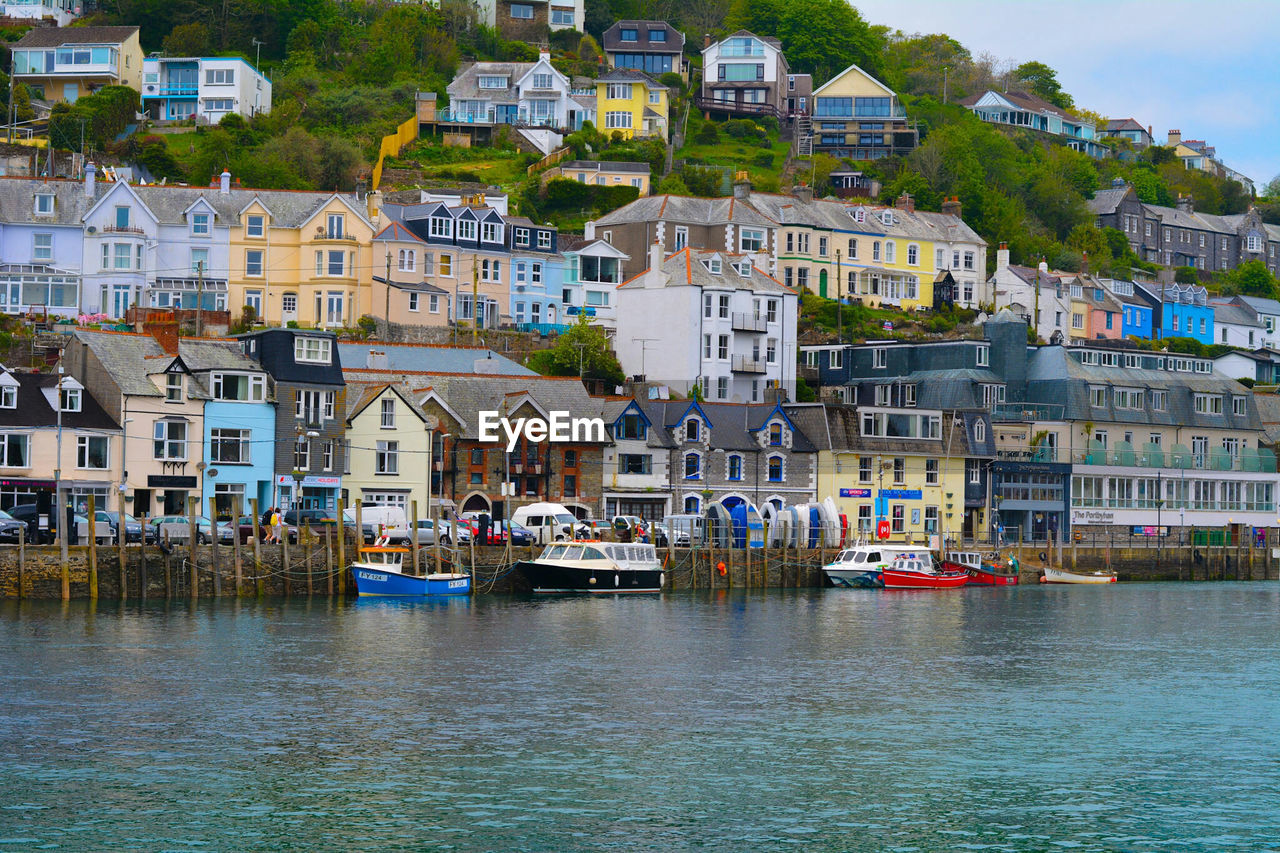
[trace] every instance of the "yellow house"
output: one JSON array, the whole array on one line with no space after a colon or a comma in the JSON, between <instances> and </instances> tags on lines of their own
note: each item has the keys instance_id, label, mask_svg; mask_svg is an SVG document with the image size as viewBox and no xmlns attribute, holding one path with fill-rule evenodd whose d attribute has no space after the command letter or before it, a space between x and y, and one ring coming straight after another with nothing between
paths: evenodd
<instances>
[{"instance_id":1,"label":"yellow house","mask_svg":"<svg viewBox=\"0 0 1280 853\"><path fill-rule=\"evenodd\" d=\"M348 470L342 478L348 505L359 499L366 504L394 505L404 509L407 517L411 516L415 503L419 517L427 517L428 473L432 442L427 415L413 402L409 392L398 384L396 375L386 371L355 370L344 371L350 403L346 422L347 460Z\"/></svg>"},{"instance_id":2,"label":"yellow house","mask_svg":"<svg viewBox=\"0 0 1280 853\"><path fill-rule=\"evenodd\" d=\"M642 72L631 69L614 69L596 80L598 129L606 134L621 133L624 139L647 136L658 137L666 142L668 138L668 90Z\"/></svg>"},{"instance_id":3,"label":"yellow house","mask_svg":"<svg viewBox=\"0 0 1280 853\"><path fill-rule=\"evenodd\" d=\"M338 194L281 191L233 190L244 202L230 231L228 303L233 314L238 314L242 305L250 307L267 325L286 325L292 321L303 327L338 328L354 326L358 318L373 311L372 276L378 267L373 256L373 226L363 210L349 198Z\"/></svg>"},{"instance_id":4,"label":"yellow house","mask_svg":"<svg viewBox=\"0 0 1280 853\"><path fill-rule=\"evenodd\" d=\"M1070 338L1086 340L1091 338L1090 330L1091 306L1084 296L1083 286L1077 281L1069 286L1071 319L1068 330Z\"/></svg>"},{"instance_id":5,"label":"yellow house","mask_svg":"<svg viewBox=\"0 0 1280 853\"><path fill-rule=\"evenodd\" d=\"M812 130L812 148L840 157L846 157L856 160L873 160L888 156L907 153L916 147L918 132L908 125L907 116L894 91L855 65L850 66L813 92Z\"/></svg>"},{"instance_id":6,"label":"yellow house","mask_svg":"<svg viewBox=\"0 0 1280 853\"><path fill-rule=\"evenodd\" d=\"M72 102L105 86L122 85L141 91L143 55L139 40L139 28L135 26L88 26L84 27L34 27L11 46L13 79L26 84L34 97L50 102Z\"/></svg>"},{"instance_id":7,"label":"yellow house","mask_svg":"<svg viewBox=\"0 0 1280 853\"><path fill-rule=\"evenodd\" d=\"M581 160L563 162L543 172L540 179L543 185L556 178L562 178L576 181L583 184L602 186L631 186L636 188L640 197L649 196L651 183L651 169L648 163L640 162Z\"/></svg>"},{"instance_id":8,"label":"yellow house","mask_svg":"<svg viewBox=\"0 0 1280 853\"><path fill-rule=\"evenodd\" d=\"M833 497L848 521L851 539L875 540L882 521L888 524L890 542L932 545L934 536L956 541L984 533L986 496L982 485L990 454L978 452L990 436L990 424L981 414L922 409L826 406L831 444L819 450L816 495ZM896 432L913 432L913 438L888 437Z\"/></svg>"}]
</instances>

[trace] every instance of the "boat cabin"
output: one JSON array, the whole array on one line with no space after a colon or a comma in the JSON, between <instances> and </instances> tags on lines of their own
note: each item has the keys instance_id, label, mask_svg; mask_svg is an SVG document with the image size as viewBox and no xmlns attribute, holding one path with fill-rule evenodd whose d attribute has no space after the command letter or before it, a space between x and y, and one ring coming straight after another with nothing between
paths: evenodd
<instances>
[{"instance_id":1,"label":"boat cabin","mask_svg":"<svg viewBox=\"0 0 1280 853\"><path fill-rule=\"evenodd\" d=\"M389 571L402 572L403 568L405 555L410 553L410 549L393 547L374 547L359 548L359 564Z\"/></svg>"},{"instance_id":2,"label":"boat cabin","mask_svg":"<svg viewBox=\"0 0 1280 853\"><path fill-rule=\"evenodd\" d=\"M655 547L651 544L610 544L599 542L569 542L552 544L546 547L538 560L578 564L584 562L591 563L605 561L616 568L650 568L658 565Z\"/></svg>"}]
</instances>

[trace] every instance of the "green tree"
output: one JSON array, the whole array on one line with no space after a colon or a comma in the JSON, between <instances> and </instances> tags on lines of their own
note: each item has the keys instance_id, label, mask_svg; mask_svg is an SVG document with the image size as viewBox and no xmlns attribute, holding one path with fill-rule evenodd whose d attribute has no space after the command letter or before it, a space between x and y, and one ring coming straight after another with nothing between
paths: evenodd
<instances>
[{"instance_id":1,"label":"green tree","mask_svg":"<svg viewBox=\"0 0 1280 853\"><path fill-rule=\"evenodd\" d=\"M1280 296L1280 288L1275 277L1270 273L1263 261L1253 260L1242 264L1224 275L1225 283L1224 292L1275 299Z\"/></svg>"},{"instance_id":2,"label":"green tree","mask_svg":"<svg viewBox=\"0 0 1280 853\"><path fill-rule=\"evenodd\" d=\"M1056 75L1056 71L1044 63L1036 61L1028 61L1014 69L1012 77L1035 95L1065 110L1071 109L1074 105L1073 98L1062 90Z\"/></svg>"},{"instance_id":3,"label":"green tree","mask_svg":"<svg viewBox=\"0 0 1280 853\"><path fill-rule=\"evenodd\" d=\"M1268 199L1275 200L1280 200L1280 175L1276 175L1264 188L1263 193Z\"/></svg>"},{"instance_id":4,"label":"green tree","mask_svg":"<svg viewBox=\"0 0 1280 853\"><path fill-rule=\"evenodd\" d=\"M164 51L171 56L180 57L202 57L210 54L210 36L208 28L202 23L194 22L175 26L162 41Z\"/></svg>"},{"instance_id":5,"label":"green tree","mask_svg":"<svg viewBox=\"0 0 1280 853\"><path fill-rule=\"evenodd\" d=\"M614 384L621 384L626 378L602 328L591 325L585 314L579 314L576 322L560 335L554 347L533 353L526 362L527 366L542 375L561 376L578 376L602 380Z\"/></svg>"}]
</instances>

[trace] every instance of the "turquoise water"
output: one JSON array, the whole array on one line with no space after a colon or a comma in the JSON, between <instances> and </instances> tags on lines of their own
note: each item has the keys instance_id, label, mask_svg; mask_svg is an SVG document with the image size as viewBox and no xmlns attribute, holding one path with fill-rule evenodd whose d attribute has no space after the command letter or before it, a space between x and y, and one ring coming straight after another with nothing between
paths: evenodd
<instances>
[{"instance_id":1,"label":"turquoise water","mask_svg":"<svg viewBox=\"0 0 1280 853\"><path fill-rule=\"evenodd\" d=\"M942 593L840 590L598 599L486 599L428 604L304 601L132 606L7 602L0 614L0 850L434 850L555 851L958 850L1013 851L1280 850L1280 585L1220 583L962 590Z\"/></svg>"}]
</instances>

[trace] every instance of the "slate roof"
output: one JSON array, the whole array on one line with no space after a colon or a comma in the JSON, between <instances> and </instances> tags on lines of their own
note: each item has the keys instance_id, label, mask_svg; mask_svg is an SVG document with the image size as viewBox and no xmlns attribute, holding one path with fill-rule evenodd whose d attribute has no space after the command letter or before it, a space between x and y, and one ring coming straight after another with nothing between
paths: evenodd
<instances>
[{"instance_id":1,"label":"slate roof","mask_svg":"<svg viewBox=\"0 0 1280 853\"><path fill-rule=\"evenodd\" d=\"M778 225L799 224L844 231L877 232L890 236L937 241L961 241L985 245L985 241L959 217L940 213L916 210L910 212L889 207L835 199L814 199L807 202L793 195L752 192L747 202L762 215ZM880 215L887 210L893 211L893 224L885 224ZM866 212L863 222L856 222L851 215L860 208Z\"/></svg>"},{"instance_id":2,"label":"slate roof","mask_svg":"<svg viewBox=\"0 0 1280 853\"><path fill-rule=\"evenodd\" d=\"M14 177L0 177L0 222L40 224L45 223L81 227L83 217L98 199L85 197L83 182L75 180L18 178ZM53 217L35 217L34 212L34 200L37 193L55 195Z\"/></svg>"},{"instance_id":3,"label":"slate roof","mask_svg":"<svg viewBox=\"0 0 1280 853\"><path fill-rule=\"evenodd\" d=\"M405 241L417 243L426 243L420 237L407 228L397 220L393 221L376 234L372 239L375 241Z\"/></svg>"},{"instance_id":4,"label":"slate roof","mask_svg":"<svg viewBox=\"0 0 1280 853\"><path fill-rule=\"evenodd\" d=\"M1096 215L1105 215L1114 213L1120 203L1131 190L1127 185L1123 187L1116 187L1096 191L1092 199L1086 201L1087 208Z\"/></svg>"},{"instance_id":5,"label":"slate roof","mask_svg":"<svg viewBox=\"0 0 1280 853\"><path fill-rule=\"evenodd\" d=\"M602 408L600 401L589 396L583 384L576 378L545 377L534 375L490 375L474 374L434 374L411 377L415 399L421 399L428 387L438 394L464 421L462 439L478 439L478 412L482 410L501 411L504 400L509 402L512 397L526 392L545 411L568 411L572 417L588 417L598 415Z\"/></svg>"},{"instance_id":6,"label":"slate roof","mask_svg":"<svg viewBox=\"0 0 1280 853\"><path fill-rule=\"evenodd\" d=\"M1037 281L1037 273L1039 273L1039 280L1041 287L1057 287L1062 281L1061 277L1050 272L1024 266L1009 264L1007 269L1027 284L1035 285Z\"/></svg>"},{"instance_id":7,"label":"slate roof","mask_svg":"<svg viewBox=\"0 0 1280 853\"><path fill-rule=\"evenodd\" d=\"M771 403L755 404L711 403L698 403L710 424L710 449L717 450L769 451L778 449L759 444L756 438L759 432L773 417L777 406ZM661 432L663 436L662 447L679 448L685 446L683 442L677 441L672 434L674 428L691 405L690 400L647 400L637 401L653 424L652 432ZM791 452L814 453L818 448L802 428L797 427L793 432ZM782 412L790 419L790 413L783 407Z\"/></svg>"},{"instance_id":8,"label":"slate roof","mask_svg":"<svg viewBox=\"0 0 1280 853\"><path fill-rule=\"evenodd\" d=\"M479 99L500 102L514 102L517 98L517 81L535 65L531 62L478 62L459 70L446 89L451 102L455 99ZM479 89L478 80L480 75L489 76L504 76L508 78L508 89Z\"/></svg>"},{"instance_id":9,"label":"slate roof","mask_svg":"<svg viewBox=\"0 0 1280 853\"><path fill-rule=\"evenodd\" d=\"M1106 123L1105 129L1107 132L1128 131L1135 131L1146 132L1146 128L1140 124L1133 118L1124 118L1122 119L1109 119Z\"/></svg>"},{"instance_id":10,"label":"slate roof","mask_svg":"<svg viewBox=\"0 0 1280 853\"><path fill-rule=\"evenodd\" d=\"M651 170L649 163L618 161L569 160L557 165L564 171L605 171L632 172L649 174Z\"/></svg>"},{"instance_id":11,"label":"slate roof","mask_svg":"<svg viewBox=\"0 0 1280 853\"><path fill-rule=\"evenodd\" d=\"M8 372L19 383L15 410L0 408L0 427L34 427L53 428L57 422L57 413L43 389L49 389L52 396L56 395L57 375L20 372ZM62 424L65 429L120 430L120 426L108 415L87 390L81 393L81 412L62 412ZM71 440L71 446L74 456L74 436L68 436Z\"/></svg>"},{"instance_id":12,"label":"slate roof","mask_svg":"<svg viewBox=\"0 0 1280 853\"><path fill-rule=\"evenodd\" d=\"M131 36L139 33L139 26L85 26L83 27L33 27L18 41L10 45L11 48L44 47L55 47L71 44L120 44Z\"/></svg>"},{"instance_id":13,"label":"slate roof","mask_svg":"<svg viewBox=\"0 0 1280 853\"><path fill-rule=\"evenodd\" d=\"M149 379L149 374L161 373L176 356L192 373L187 396L199 399L208 397L207 377L199 376L211 370L234 370L258 373L264 373L262 366L241 352L239 341L231 339L199 339L180 337L178 356L167 354L155 338L147 334L77 330L72 334L90 348L124 395L133 396L164 397L164 393Z\"/></svg>"},{"instance_id":14,"label":"slate roof","mask_svg":"<svg viewBox=\"0 0 1280 853\"><path fill-rule=\"evenodd\" d=\"M1193 393L1252 396L1245 387L1219 373L1197 374L1137 368L1119 368L1083 364L1071 356L1066 347L1046 346L1032 350L1027 363L1027 402L1064 405L1065 419L1070 420L1124 423L1177 425L1213 429L1260 429L1255 407L1247 406L1245 416L1232 415L1229 400L1224 401L1224 414L1210 415L1194 412ZM1113 409L1113 394L1107 393L1105 407L1092 407L1089 395L1090 384L1112 387L1144 388L1168 391L1166 411L1151 410L1149 406L1142 410Z\"/></svg>"},{"instance_id":15,"label":"slate roof","mask_svg":"<svg viewBox=\"0 0 1280 853\"><path fill-rule=\"evenodd\" d=\"M534 372L489 349L460 346L422 344L406 344L370 341L359 343L337 343L341 363L352 369L367 368L369 352L375 350L386 354L388 370L405 372L473 373L478 360L491 360L497 364L496 370L506 375L537 376Z\"/></svg>"},{"instance_id":16,"label":"slate roof","mask_svg":"<svg viewBox=\"0 0 1280 853\"><path fill-rule=\"evenodd\" d=\"M685 35L665 21L641 20L619 20L603 33L602 45L605 52L650 53L682 53L685 43ZM650 42L648 32L659 28L666 32L666 40L661 42ZM621 32L622 28L637 29L637 37L635 41L621 41Z\"/></svg>"},{"instance_id":17,"label":"slate roof","mask_svg":"<svg viewBox=\"0 0 1280 853\"><path fill-rule=\"evenodd\" d=\"M636 69L622 68L614 68L597 78L597 83L608 83L612 82L627 83L644 83L647 88L658 90L666 88L660 84L647 74Z\"/></svg>"},{"instance_id":18,"label":"slate roof","mask_svg":"<svg viewBox=\"0 0 1280 853\"><path fill-rule=\"evenodd\" d=\"M1246 296L1235 296L1235 299L1246 304L1260 314L1280 315L1280 302L1262 297Z\"/></svg>"},{"instance_id":19,"label":"slate roof","mask_svg":"<svg viewBox=\"0 0 1280 853\"><path fill-rule=\"evenodd\" d=\"M1264 431L1265 439L1268 443L1274 445L1280 441L1280 396L1273 394L1256 394L1253 398L1257 408L1260 423Z\"/></svg>"},{"instance_id":20,"label":"slate roof","mask_svg":"<svg viewBox=\"0 0 1280 853\"><path fill-rule=\"evenodd\" d=\"M749 205L731 197L704 198L670 195L659 195L640 198L595 220L596 226L602 226L663 221L704 225L720 225L730 223L738 225L769 227L772 223Z\"/></svg>"},{"instance_id":21,"label":"slate roof","mask_svg":"<svg viewBox=\"0 0 1280 853\"><path fill-rule=\"evenodd\" d=\"M963 106L972 108L990 91L1020 108L1032 112L1052 114L1072 122L1081 123L1083 119L1037 96L1027 92L1015 91L994 92L994 90L988 90L966 97L958 102Z\"/></svg>"},{"instance_id":22,"label":"slate roof","mask_svg":"<svg viewBox=\"0 0 1280 853\"><path fill-rule=\"evenodd\" d=\"M838 451L865 451L869 453L901 453L928 454L958 458L995 456L993 429L987 423L987 440L980 444L972 442L973 424L985 416L980 412L959 412L952 410L942 410L942 430L940 439L863 437L861 433L858 407L847 405L827 405L825 411L832 449ZM956 414L960 416L961 426L954 422Z\"/></svg>"},{"instance_id":23,"label":"slate roof","mask_svg":"<svg viewBox=\"0 0 1280 853\"><path fill-rule=\"evenodd\" d=\"M1225 301L1209 301L1209 307L1213 308L1215 325L1222 323L1233 325L1260 328L1262 325L1255 310L1247 306L1243 306Z\"/></svg>"},{"instance_id":24,"label":"slate roof","mask_svg":"<svg viewBox=\"0 0 1280 853\"><path fill-rule=\"evenodd\" d=\"M661 268L662 286L693 286L717 289L742 289L754 292L795 293L790 289L757 267L751 267L751 276L743 276L731 265L747 259L747 255L705 250L697 250L687 247L665 259ZM617 286L621 288L642 289L648 285L650 271L646 270ZM703 262L718 256L722 261L722 272L718 274L712 273Z\"/></svg>"}]
</instances>

